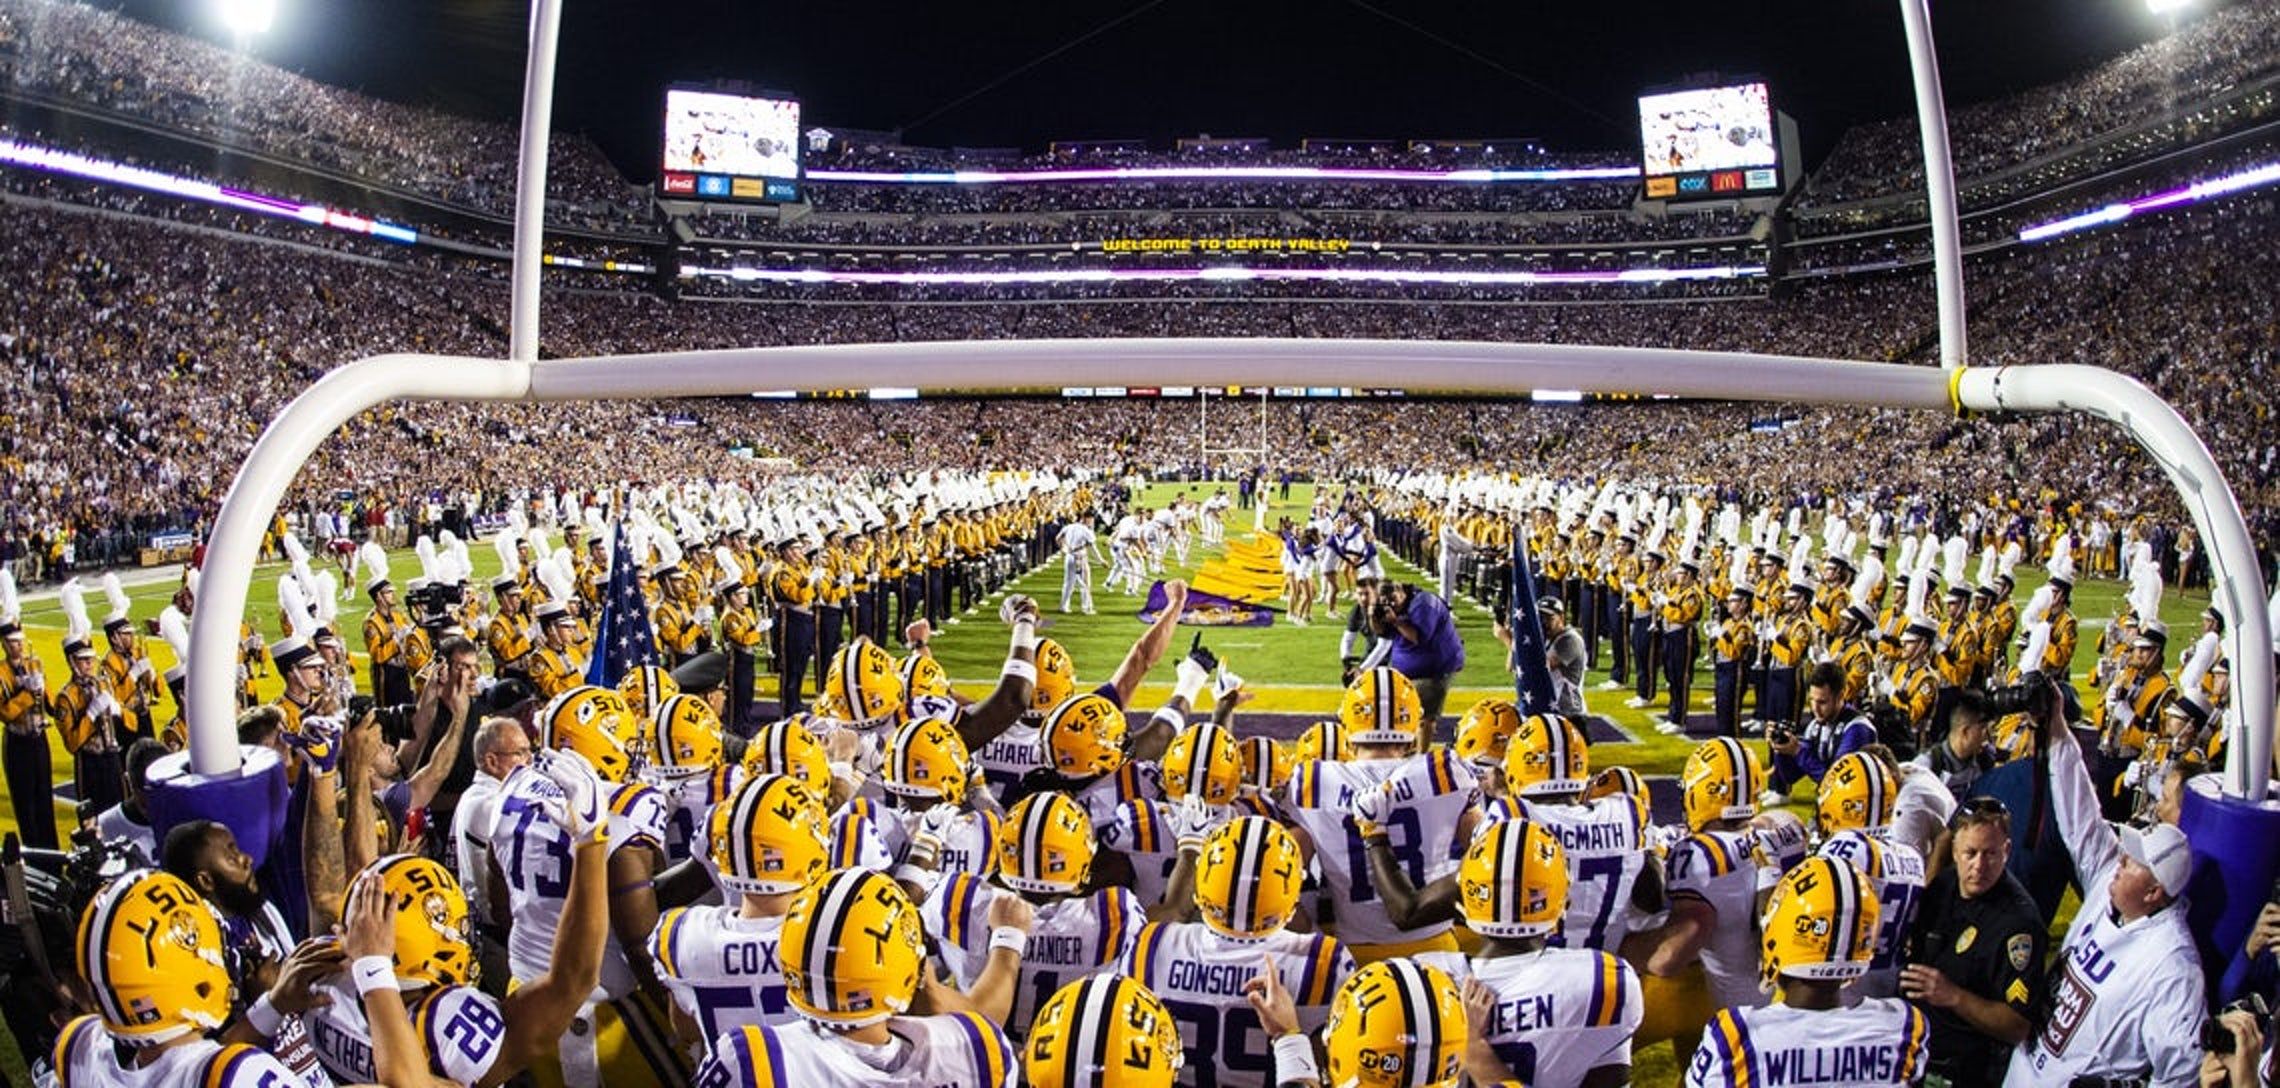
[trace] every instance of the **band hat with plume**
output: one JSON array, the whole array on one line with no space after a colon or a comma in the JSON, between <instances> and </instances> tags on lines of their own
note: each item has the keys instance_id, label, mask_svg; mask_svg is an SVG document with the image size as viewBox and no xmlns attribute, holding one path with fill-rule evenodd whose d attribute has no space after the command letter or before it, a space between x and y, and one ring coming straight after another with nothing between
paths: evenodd
<instances>
[{"instance_id":1,"label":"band hat with plume","mask_svg":"<svg viewBox=\"0 0 2280 1088\"><path fill-rule=\"evenodd\" d=\"M383 588L391 584L389 561L385 550L378 542L367 541L358 548L354 577L362 578L362 587L368 596L375 595Z\"/></svg>"},{"instance_id":2,"label":"band hat with plume","mask_svg":"<svg viewBox=\"0 0 2280 1088\"><path fill-rule=\"evenodd\" d=\"M66 619L66 632L63 648L66 657L95 656L90 638L93 630L85 598L85 588L75 576L66 580L58 590L58 600Z\"/></svg>"},{"instance_id":3,"label":"band hat with plume","mask_svg":"<svg viewBox=\"0 0 2280 1088\"><path fill-rule=\"evenodd\" d=\"M0 637L21 636L21 603L18 587L12 571L0 565Z\"/></svg>"}]
</instances>

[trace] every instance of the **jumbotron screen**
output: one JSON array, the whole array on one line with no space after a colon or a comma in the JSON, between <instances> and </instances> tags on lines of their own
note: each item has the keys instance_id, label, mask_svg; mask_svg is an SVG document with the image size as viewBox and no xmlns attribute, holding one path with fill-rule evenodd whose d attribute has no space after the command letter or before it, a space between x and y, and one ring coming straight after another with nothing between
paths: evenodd
<instances>
[{"instance_id":1,"label":"jumbotron screen","mask_svg":"<svg viewBox=\"0 0 2280 1088\"><path fill-rule=\"evenodd\" d=\"M800 200L801 148L800 103L791 99L673 88L666 95L662 168L657 188L662 196L686 199L783 203Z\"/></svg>"},{"instance_id":2,"label":"jumbotron screen","mask_svg":"<svg viewBox=\"0 0 2280 1088\"><path fill-rule=\"evenodd\" d=\"M1766 83L1753 82L1736 85L1690 89L1641 95L1639 102L1645 196L1652 199L1727 198L1780 191L1780 175L1773 114Z\"/></svg>"}]
</instances>

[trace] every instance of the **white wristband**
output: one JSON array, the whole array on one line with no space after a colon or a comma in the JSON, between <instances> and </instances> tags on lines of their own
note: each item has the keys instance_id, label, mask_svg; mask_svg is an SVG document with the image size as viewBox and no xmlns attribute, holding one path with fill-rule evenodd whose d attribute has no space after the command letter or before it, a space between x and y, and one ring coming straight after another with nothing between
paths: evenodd
<instances>
[{"instance_id":1,"label":"white wristband","mask_svg":"<svg viewBox=\"0 0 2280 1088\"><path fill-rule=\"evenodd\" d=\"M992 928L989 941L989 949L1003 949L1013 952L1018 956L1026 953L1027 934L1013 926L998 926Z\"/></svg>"},{"instance_id":2,"label":"white wristband","mask_svg":"<svg viewBox=\"0 0 2280 1088\"><path fill-rule=\"evenodd\" d=\"M375 955L359 958L350 965L351 977L360 996L365 995L376 989L399 990L400 986L396 977L391 957Z\"/></svg>"},{"instance_id":3,"label":"white wristband","mask_svg":"<svg viewBox=\"0 0 2280 1088\"><path fill-rule=\"evenodd\" d=\"M1025 649L1034 651L1039 641L1036 635L1034 622L1025 616L1012 624L1011 648L1017 650Z\"/></svg>"},{"instance_id":4,"label":"white wristband","mask_svg":"<svg viewBox=\"0 0 2280 1088\"><path fill-rule=\"evenodd\" d=\"M1151 716L1151 723L1162 721L1175 731L1185 728L1186 722L1184 715L1169 705L1158 709Z\"/></svg>"},{"instance_id":5,"label":"white wristband","mask_svg":"<svg viewBox=\"0 0 2280 1088\"><path fill-rule=\"evenodd\" d=\"M1272 1044L1276 1084L1281 1085L1310 1082L1319 1084L1322 1079L1311 1041L1305 1034L1295 1032L1277 1037Z\"/></svg>"},{"instance_id":6,"label":"white wristband","mask_svg":"<svg viewBox=\"0 0 2280 1088\"><path fill-rule=\"evenodd\" d=\"M266 1038L275 1038L284 1026L284 1015L276 1009L269 994L264 993L245 1011L244 1018L249 1027Z\"/></svg>"},{"instance_id":7,"label":"white wristband","mask_svg":"<svg viewBox=\"0 0 2280 1088\"><path fill-rule=\"evenodd\" d=\"M1038 678L1038 672L1034 662L1024 660L1008 658L1000 674L1006 677L1017 677L1028 681L1034 684Z\"/></svg>"}]
</instances>

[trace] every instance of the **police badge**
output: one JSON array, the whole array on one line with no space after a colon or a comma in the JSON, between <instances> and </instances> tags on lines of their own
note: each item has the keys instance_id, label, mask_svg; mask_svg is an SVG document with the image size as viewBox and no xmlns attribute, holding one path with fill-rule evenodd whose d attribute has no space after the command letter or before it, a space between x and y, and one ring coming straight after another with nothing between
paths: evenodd
<instances>
[{"instance_id":1,"label":"police badge","mask_svg":"<svg viewBox=\"0 0 2280 1088\"><path fill-rule=\"evenodd\" d=\"M2022 934L2011 936L2006 945L2006 954L2012 968L2017 971L2026 970L2032 958L2033 948L2032 934Z\"/></svg>"}]
</instances>

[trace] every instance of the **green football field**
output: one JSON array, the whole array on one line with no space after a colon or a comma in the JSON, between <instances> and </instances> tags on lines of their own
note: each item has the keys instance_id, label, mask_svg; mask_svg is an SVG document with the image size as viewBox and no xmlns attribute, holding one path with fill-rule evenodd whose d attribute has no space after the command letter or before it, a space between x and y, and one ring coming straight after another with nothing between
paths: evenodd
<instances>
[{"instance_id":1,"label":"green football field","mask_svg":"<svg viewBox=\"0 0 2280 1088\"><path fill-rule=\"evenodd\" d=\"M1183 629L1172 651L1143 686L1135 706L1151 708L1170 695L1171 662L1199 629L1207 646L1258 695L1247 710L1333 715L1340 695L1338 647L1344 616L1317 604L1315 625L1301 628L1279 620L1269 627ZM1062 573L1057 561L1016 580L1006 591L1028 593L1041 601L1046 613L1045 633L1069 650L1085 686L1105 681L1143 628L1137 617L1145 598L1097 588L1107 567L1094 566L1096 615L1058 612ZM1591 712L1607 717L1635 740L1594 744L1593 767L1627 765L1649 776L1676 775L1693 743L1653 732L1662 707L1633 709L1622 706L1628 692L1597 690L1606 675L1601 669L1586 681ZM1004 659L1006 630L996 619L998 598L993 596L938 631L933 646L961 695L974 699L989 690ZM1453 605L1469 659L1451 692L1445 712L1453 718L1478 699L1513 692L1487 609L1466 601ZM2119 606L2123 588L2119 583L2084 579L2076 588L2073 610L2083 619L2074 672L2079 678L2093 659L2098 630ZM51 591L24 602L23 619L32 649L44 660L51 683L68 675L61 653L65 619ZM249 612L264 637L279 638L275 585L282 563L260 567ZM2163 617L2175 632L2196 632L2207 594L2171 591L2164 596ZM1666 1043L1635 1054L1637 1084L1675 1084L1679 1071ZM135 621L158 615L172 597L173 579L128 588ZM1307 514L1314 488L1301 484L1284 500L1270 500L1264 524ZM355 646L367 607L360 594L341 605L338 627ZM499 568L488 540L469 543L479 587ZM1222 553L1220 548L1193 548L1185 566L1168 568L1163 577L1181 577ZM1389 576L1428 585L1433 577L1385 553ZM405 548L389 557L399 584L417 572L416 558ZM1153 485L1141 501L1159 505L1180 489L1201 495L1204 489L1183 485ZM1707 713L1711 696L1707 665L1697 673L1693 708ZM69 783L71 760L50 732L57 782ZM1230 539L1248 532L1253 512L1234 510L1227 516ZM2040 567L2020 567L2019 601L2041 583ZM151 655L162 670L174 662L165 643L152 638ZM21 1071L11 1060L12 1040L0 1039L0 1071ZM89 609L99 624L108 607L89 582ZM15 829L13 802L0 807L0 832ZM269 675L257 682L263 697L274 695L279 682ZM1808 796L1800 792L1790 805L1808 819ZM59 828L69 830L72 816L59 805ZM772 699L775 686L763 678L759 696ZM161 722L174 713L168 704L160 709Z\"/></svg>"}]
</instances>

